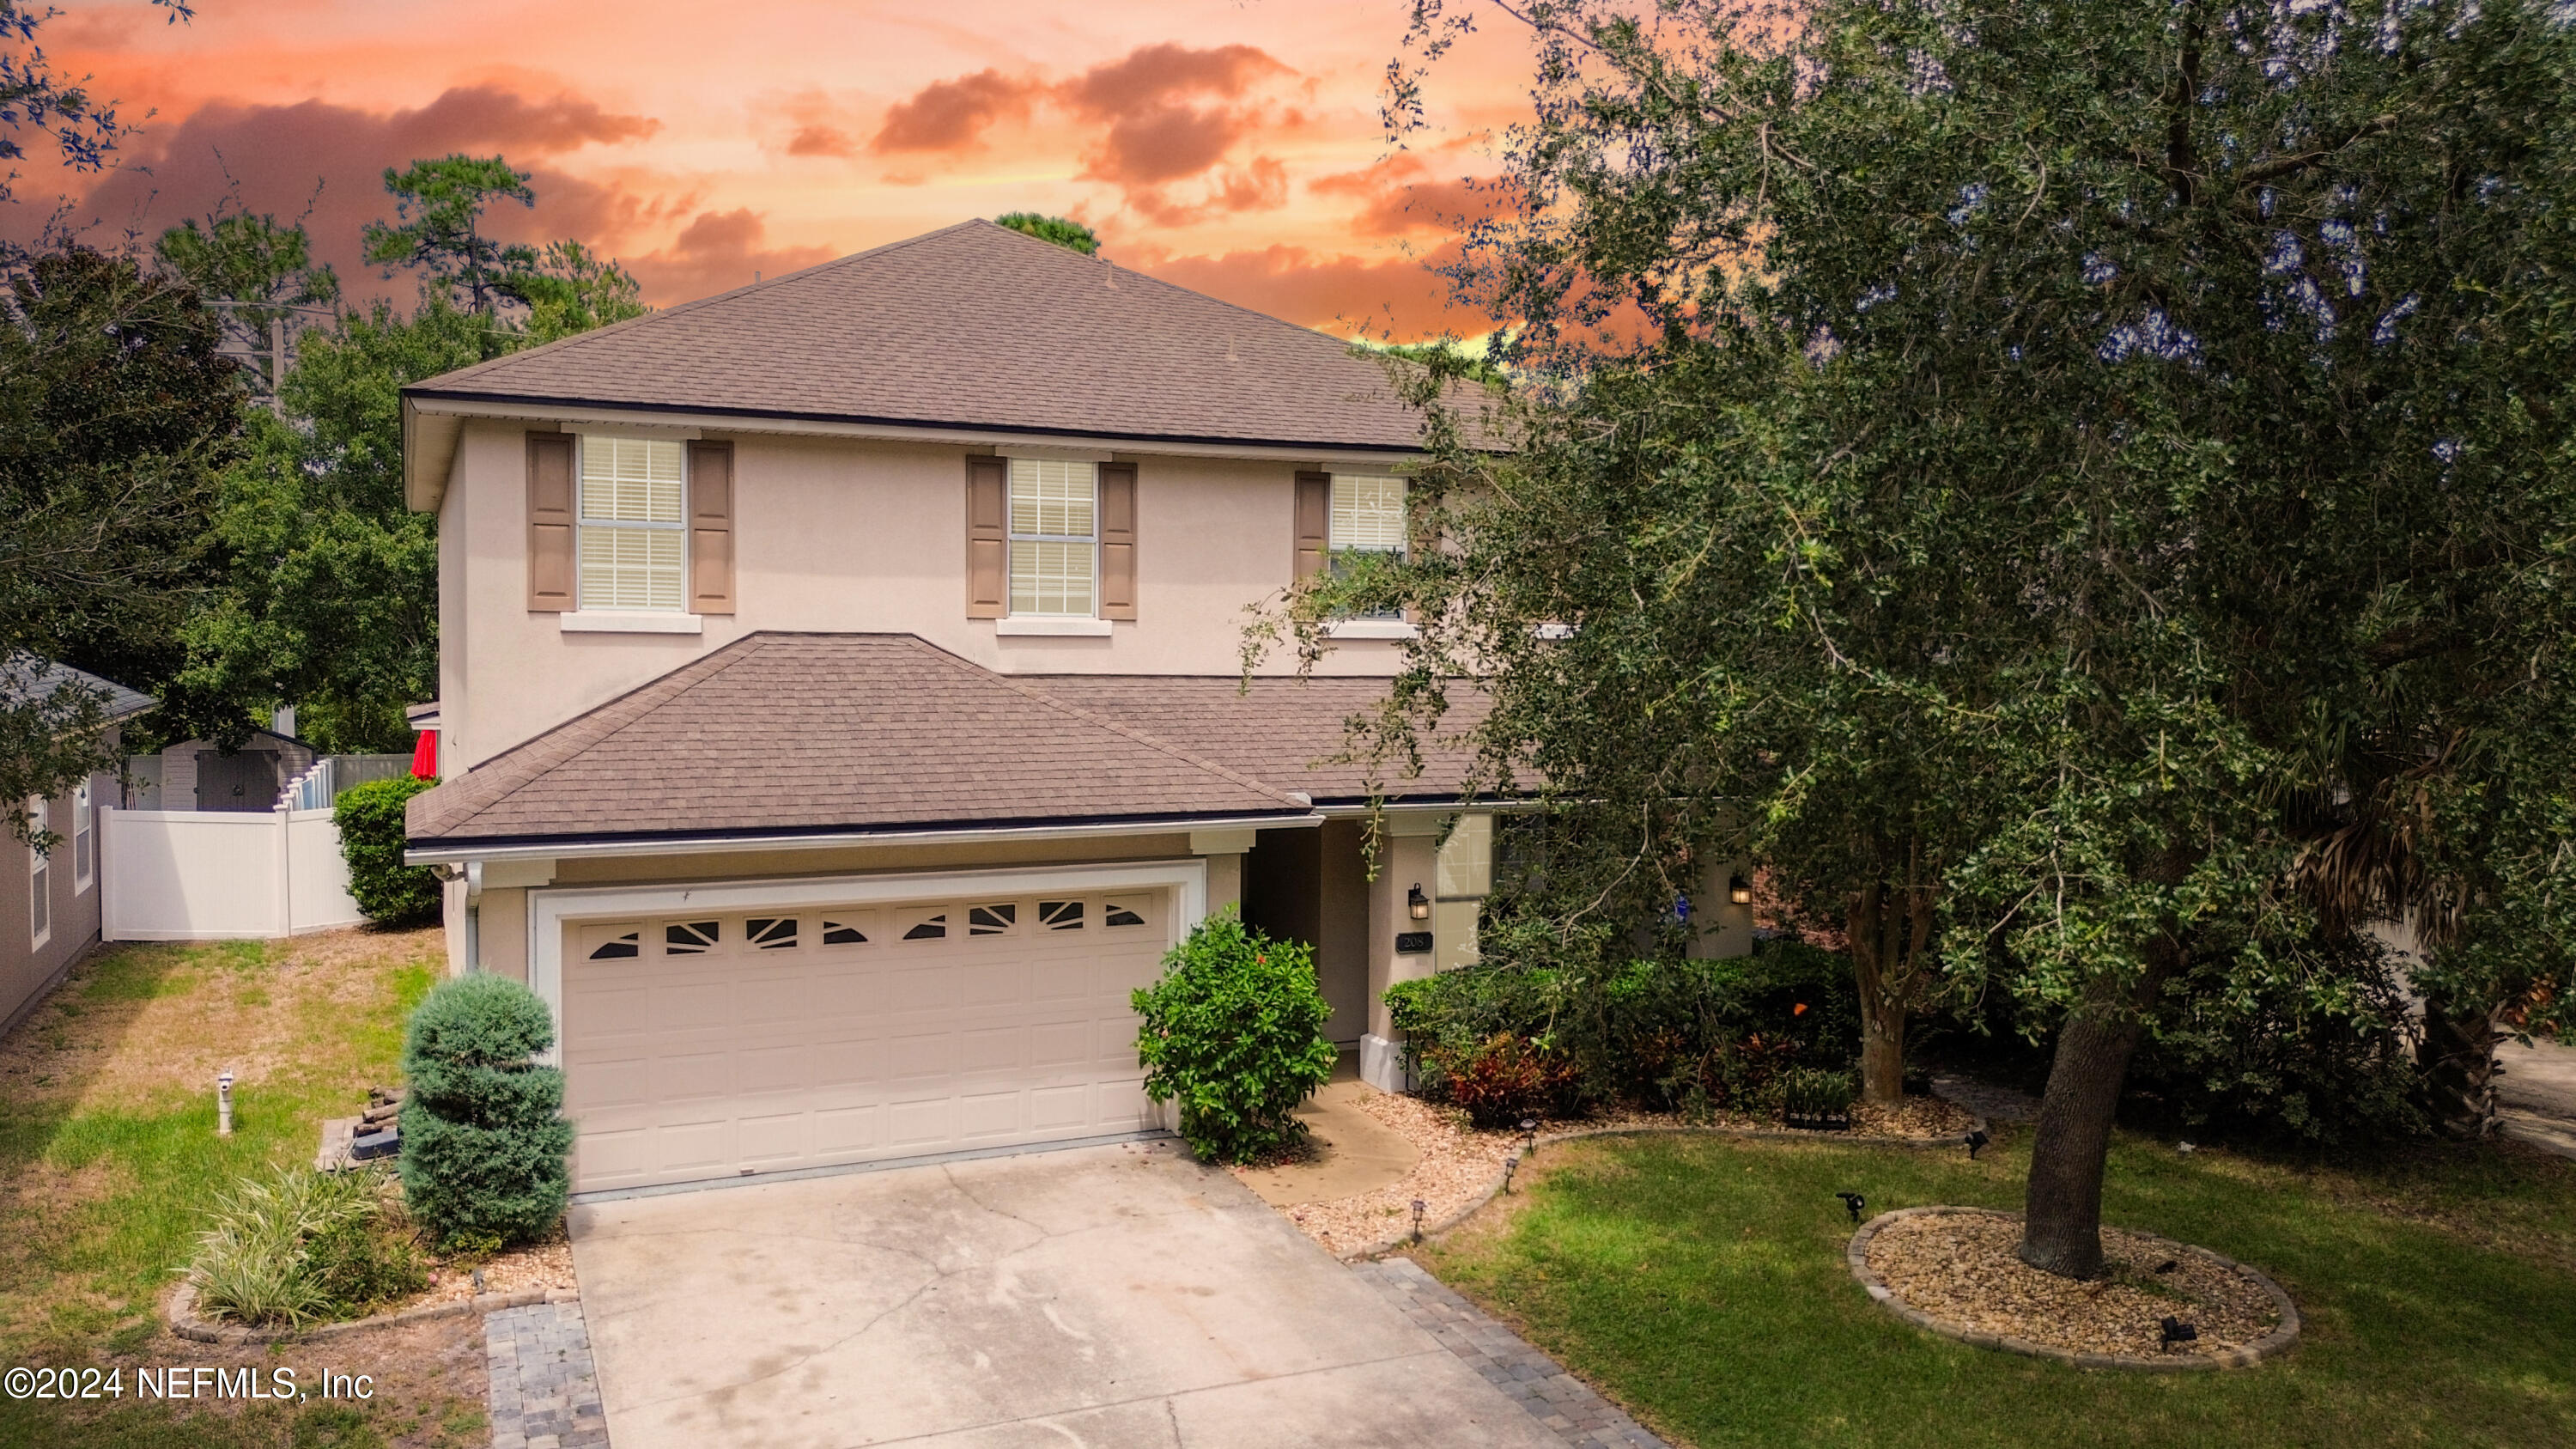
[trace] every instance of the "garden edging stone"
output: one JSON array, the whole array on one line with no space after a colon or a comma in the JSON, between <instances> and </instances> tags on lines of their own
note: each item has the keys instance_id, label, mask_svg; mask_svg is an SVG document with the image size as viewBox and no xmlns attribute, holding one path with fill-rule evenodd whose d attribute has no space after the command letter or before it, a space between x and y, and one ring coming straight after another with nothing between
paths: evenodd
<instances>
[{"instance_id":1,"label":"garden edging stone","mask_svg":"<svg viewBox=\"0 0 2576 1449\"><path fill-rule=\"evenodd\" d=\"M578 1290L533 1288L493 1293L365 1318L296 1328L255 1327L206 1319L196 1314L197 1286L184 1280L171 1294L164 1314L175 1336L200 1343L236 1346L329 1338L363 1330L473 1313L487 1314L498 1310L547 1303L578 1302Z\"/></svg>"},{"instance_id":2,"label":"garden edging stone","mask_svg":"<svg viewBox=\"0 0 2576 1449\"><path fill-rule=\"evenodd\" d=\"M1964 1134L1923 1137L1853 1136L1840 1133L1784 1129L1678 1125L1630 1125L1550 1134L1538 1137L1529 1154L1535 1157L1536 1147L1614 1136L1701 1135L1760 1141L1840 1142L1845 1145L1865 1145L1917 1149L1961 1146ZM1354 1263L1385 1256L1447 1234L1474 1216L1499 1196L1516 1169L1505 1169L1472 1201L1445 1217L1423 1226L1418 1236L1410 1226L1394 1236L1350 1249L1333 1250L1342 1261ZM1990 1124L1984 1116L1975 1117L1970 1132L1990 1132Z\"/></svg>"},{"instance_id":3,"label":"garden edging stone","mask_svg":"<svg viewBox=\"0 0 2576 1449\"><path fill-rule=\"evenodd\" d=\"M2293 1347L2301 1335L2301 1319L2294 1300L2268 1274L2208 1249L2147 1233L2136 1233L2177 1254L2191 1254L2221 1266L2260 1288L2279 1311L2279 1322L2271 1332L2251 1343L2219 1354L2189 1353L2157 1357L2077 1351L1965 1327L1934 1316L1903 1301L1868 1264L1869 1242L1885 1227L1913 1217L1967 1212L2019 1221L2022 1213L1957 1205L1930 1205L1892 1210L1873 1217L1853 1234L1846 1250L1847 1263L1872 1300L1915 1327L1974 1346L2068 1363L2082 1368L2164 1372L2181 1372L2252 1367Z\"/></svg>"}]
</instances>

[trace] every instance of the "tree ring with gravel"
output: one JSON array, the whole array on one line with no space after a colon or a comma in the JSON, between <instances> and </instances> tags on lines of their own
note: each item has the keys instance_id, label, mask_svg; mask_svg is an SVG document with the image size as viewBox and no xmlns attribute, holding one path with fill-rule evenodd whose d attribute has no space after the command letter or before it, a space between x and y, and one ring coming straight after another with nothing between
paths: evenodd
<instances>
[{"instance_id":1,"label":"tree ring with gravel","mask_svg":"<svg viewBox=\"0 0 2576 1449\"><path fill-rule=\"evenodd\" d=\"M1962 1206L1926 1206L1884 1212L1855 1231L1847 1247L1848 1265L1872 1298L1917 1327L1976 1346L2096 1368L2168 1372L2250 1367L2285 1351L2297 1342L2302 1324L2294 1301L2269 1275L2204 1248L2122 1228L2103 1228L2106 1273L2079 1283L2023 1265L2013 1251L2021 1230L2022 1214ZM2163 1319L2189 1323L2198 1337L2168 1344Z\"/></svg>"}]
</instances>

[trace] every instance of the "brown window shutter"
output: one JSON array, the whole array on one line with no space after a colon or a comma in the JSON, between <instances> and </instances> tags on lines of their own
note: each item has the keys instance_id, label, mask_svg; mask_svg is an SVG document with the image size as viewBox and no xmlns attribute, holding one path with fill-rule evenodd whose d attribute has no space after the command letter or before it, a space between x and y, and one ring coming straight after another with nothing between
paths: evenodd
<instances>
[{"instance_id":1,"label":"brown window shutter","mask_svg":"<svg viewBox=\"0 0 2576 1449\"><path fill-rule=\"evenodd\" d=\"M559 433L531 433L527 435L528 489L528 610L539 612L564 612L576 609L574 554L575 550L574 435Z\"/></svg>"},{"instance_id":2,"label":"brown window shutter","mask_svg":"<svg viewBox=\"0 0 2576 1449\"><path fill-rule=\"evenodd\" d=\"M1113 620L1135 620L1137 616L1136 524L1137 466L1134 462L1112 462L1099 465L1101 580L1101 617Z\"/></svg>"},{"instance_id":3,"label":"brown window shutter","mask_svg":"<svg viewBox=\"0 0 2576 1449\"><path fill-rule=\"evenodd\" d=\"M967 462L967 573L969 618L1001 618L1007 613L1008 493L1005 460L994 456L968 456Z\"/></svg>"},{"instance_id":4,"label":"brown window shutter","mask_svg":"<svg viewBox=\"0 0 2576 1449\"><path fill-rule=\"evenodd\" d=\"M734 449L731 442L698 442L687 444L690 607L692 613L722 615L736 613L735 508Z\"/></svg>"},{"instance_id":5,"label":"brown window shutter","mask_svg":"<svg viewBox=\"0 0 2576 1449\"><path fill-rule=\"evenodd\" d=\"M1301 581L1324 570L1328 560L1331 495L1330 474L1300 471L1295 477L1294 524L1294 579Z\"/></svg>"}]
</instances>

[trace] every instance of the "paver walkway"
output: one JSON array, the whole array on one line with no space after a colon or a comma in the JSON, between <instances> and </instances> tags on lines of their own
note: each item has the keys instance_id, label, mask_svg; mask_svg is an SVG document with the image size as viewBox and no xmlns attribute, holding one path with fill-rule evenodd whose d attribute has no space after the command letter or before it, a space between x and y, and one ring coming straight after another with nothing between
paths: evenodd
<instances>
[{"instance_id":1,"label":"paver walkway","mask_svg":"<svg viewBox=\"0 0 2576 1449\"><path fill-rule=\"evenodd\" d=\"M606 1449L609 1440L582 1307L578 1300L495 1311L485 1316L492 1449Z\"/></svg>"},{"instance_id":2,"label":"paver walkway","mask_svg":"<svg viewBox=\"0 0 2576 1449\"><path fill-rule=\"evenodd\" d=\"M1408 1259L1390 1258L1356 1264L1352 1271L1399 1305L1408 1318L1569 1444L1592 1449L1668 1449L1663 1442L1555 1362Z\"/></svg>"}]
</instances>

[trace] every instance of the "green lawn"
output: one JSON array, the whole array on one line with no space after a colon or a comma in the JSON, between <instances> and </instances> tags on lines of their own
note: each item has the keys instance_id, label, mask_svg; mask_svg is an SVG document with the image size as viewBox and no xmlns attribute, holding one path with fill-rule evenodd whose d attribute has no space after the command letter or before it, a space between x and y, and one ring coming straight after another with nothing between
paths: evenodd
<instances>
[{"instance_id":1,"label":"green lawn","mask_svg":"<svg viewBox=\"0 0 2576 1449\"><path fill-rule=\"evenodd\" d=\"M118 946L101 952L0 1046L0 1366L167 1362L176 1344L158 1331L156 1298L185 1260L206 1202L237 1178L275 1162L310 1161L322 1118L355 1114L369 1084L394 1082L403 1020L440 971L439 936L433 932L343 932L289 942ZM381 1414L316 1403L294 1414L186 1415L126 1403L64 1419L54 1406L0 1400L0 1445L229 1446L383 1444ZM236 1069L234 1136L217 1136L213 1078L226 1065ZM406 1406L407 1418L447 1416L451 1405Z\"/></svg>"},{"instance_id":2,"label":"green lawn","mask_svg":"<svg viewBox=\"0 0 2576 1449\"><path fill-rule=\"evenodd\" d=\"M1541 1151L1541 1176L1511 1213L1421 1252L1424 1264L1667 1434L1700 1446L1847 1445L1872 1449L2119 1445L2153 1449L2576 1444L2576 1164L2506 1148L2412 1149L2372 1165L2286 1165L2123 1137L2111 1162L2105 1219L2204 1245L2268 1270L2301 1304L2305 1338L2289 1356L2249 1371L2172 1375L2100 1373L1976 1349L1909 1328L1864 1297L1842 1256L1851 1228L1834 1191L1865 1192L1872 1211L1940 1202L2018 1208L2026 1139L2015 1133L1971 1164L1963 1153L1663 1136L1608 1139Z\"/></svg>"}]
</instances>

